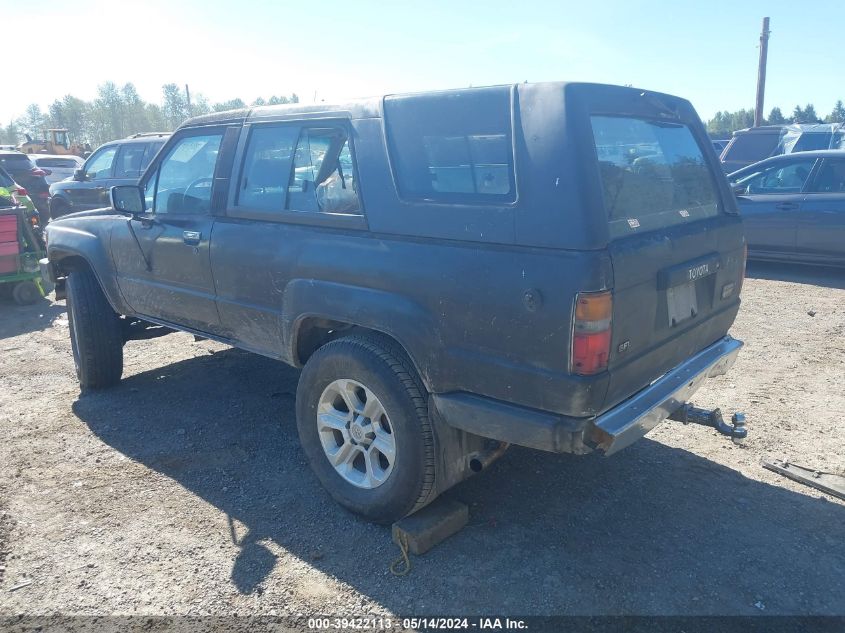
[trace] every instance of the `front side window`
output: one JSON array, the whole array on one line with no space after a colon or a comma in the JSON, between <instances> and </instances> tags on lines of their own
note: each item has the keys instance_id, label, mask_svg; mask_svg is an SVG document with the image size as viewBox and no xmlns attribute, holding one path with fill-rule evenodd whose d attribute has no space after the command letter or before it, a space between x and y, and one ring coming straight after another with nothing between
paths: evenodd
<instances>
[{"instance_id":1,"label":"front side window","mask_svg":"<svg viewBox=\"0 0 845 633\"><path fill-rule=\"evenodd\" d=\"M113 162L117 151L117 147L112 146L104 149L94 155L87 164L85 170L86 176L88 180L97 181L111 178Z\"/></svg>"},{"instance_id":2,"label":"front side window","mask_svg":"<svg viewBox=\"0 0 845 633\"><path fill-rule=\"evenodd\" d=\"M420 95L386 98L384 104L390 154L400 194L403 198L471 204L491 204L513 202L516 194L512 143L511 98L508 88L496 87L460 94L447 98L437 95Z\"/></svg>"},{"instance_id":3,"label":"front side window","mask_svg":"<svg viewBox=\"0 0 845 633\"><path fill-rule=\"evenodd\" d=\"M773 165L752 170L735 181L734 188L737 193L744 194L794 194L802 191L813 168L816 159L796 159L792 161L780 161Z\"/></svg>"},{"instance_id":4,"label":"front side window","mask_svg":"<svg viewBox=\"0 0 845 633\"><path fill-rule=\"evenodd\" d=\"M120 148L117 154L115 169L115 178L136 178L140 177L142 168L143 160L146 149L146 144L140 143L125 144Z\"/></svg>"},{"instance_id":5,"label":"front side window","mask_svg":"<svg viewBox=\"0 0 845 633\"><path fill-rule=\"evenodd\" d=\"M705 160L701 149L687 126L679 123L619 116L592 116L591 120L605 207L608 217L611 237L618 237L693 221L717 215L719 208L717 193L713 176Z\"/></svg>"},{"instance_id":6,"label":"front side window","mask_svg":"<svg viewBox=\"0 0 845 633\"><path fill-rule=\"evenodd\" d=\"M155 214L180 213L193 214L210 213L213 178L218 154L222 138L222 133L216 133L183 137L175 143L159 166L156 174L147 185L155 181L152 209Z\"/></svg>"},{"instance_id":7,"label":"front side window","mask_svg":"<svg viewBox=\"0 0 845 633\"><path fill-rule=\"evenodd\" d=\"M353 160L346 131L342 128L334 127L256 126L252 131L246 148L237 201L238 206L263 211L287 211L325 213L358 214L360 209L354 177Z\"/></svg>"}]
</instances>

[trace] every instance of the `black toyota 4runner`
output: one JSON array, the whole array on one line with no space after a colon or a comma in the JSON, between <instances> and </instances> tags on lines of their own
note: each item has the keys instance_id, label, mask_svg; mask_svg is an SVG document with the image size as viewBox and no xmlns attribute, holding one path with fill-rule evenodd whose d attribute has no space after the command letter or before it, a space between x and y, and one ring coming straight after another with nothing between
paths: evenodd
<instances>
[{"instance_id":1,"label":"black toyota 4runner","mask_svg":"<svg viewBox=\"0 0 845 633\"><path fill-rule=\"evenodd\" d=\"M663 94L605 85L546 83L390 96L332 107L324 105L260 107L196 117L175 132L135 186L113 187L110 208L69 215L49 225L46 273L67 299L73 352L82 389L108 387L121 380L124 342L158 326L186 331L302 367L295 410L301 444L320 481L342 505L373 519L386 522L408 514L501 454L509 443L556 452L616 451L638 439L684 404L707 378L726 372L742 344L726 335L738 312L745 257L742 227L733 198L699 117L687 101Z\"/></svg>"}]
</instances>

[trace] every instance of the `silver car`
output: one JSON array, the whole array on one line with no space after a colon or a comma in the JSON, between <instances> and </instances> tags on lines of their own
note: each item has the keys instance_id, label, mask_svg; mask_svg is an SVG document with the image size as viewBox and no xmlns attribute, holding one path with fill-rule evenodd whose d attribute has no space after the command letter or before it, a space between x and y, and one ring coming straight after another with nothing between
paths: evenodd
<instances>
[{"instance_id":1,"label":"silver car","mask_svg":"<svg viewBox=\"0 0 845 633\"><path fill-rule=\"evenodd\" d=\"M71 155L29 154L29 157L36 166L49 174L44 177L49 185L72 177L76 169L81 168L85 161L79 156Z\"/></svg>"}]
</instances>

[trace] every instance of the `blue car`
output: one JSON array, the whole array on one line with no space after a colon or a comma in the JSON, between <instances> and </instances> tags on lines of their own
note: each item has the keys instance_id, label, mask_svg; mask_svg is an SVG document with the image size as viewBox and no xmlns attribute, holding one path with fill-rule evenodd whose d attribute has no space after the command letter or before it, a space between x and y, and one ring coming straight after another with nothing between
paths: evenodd
<instances>
[{"instance_id":1,"label":"blue car","mask_svg":"<svg viewBox=\"0 0 845 633\"><path fill-rule=\"evenodd\" d=\"M744 221L750 259L787 261L838 266L845 266L845 150L823 150L796 153L769 158L730 174L728 179L736 195L739 208Z\"/></svg>"}]
</instances>

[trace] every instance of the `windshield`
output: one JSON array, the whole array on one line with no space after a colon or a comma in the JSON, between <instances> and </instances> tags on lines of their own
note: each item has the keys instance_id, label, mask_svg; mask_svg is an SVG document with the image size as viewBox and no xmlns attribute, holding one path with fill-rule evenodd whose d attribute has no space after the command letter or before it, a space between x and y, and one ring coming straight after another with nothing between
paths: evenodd
<instances>
[{"instance_id":1,"label":"windshield","mask_svg":"<svg viewBox=\"0 0 845 633\"><path fill-rule=\"evenodd\" d=\"M718 212L718 198L713 179L702 152L688 127L683 124L627 117L593 116L591 120L606 210L613 238L715 216Z\"/></svg>"}]
</instances>

